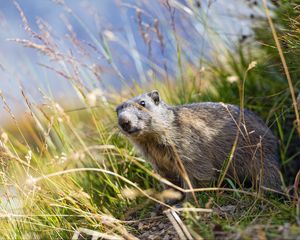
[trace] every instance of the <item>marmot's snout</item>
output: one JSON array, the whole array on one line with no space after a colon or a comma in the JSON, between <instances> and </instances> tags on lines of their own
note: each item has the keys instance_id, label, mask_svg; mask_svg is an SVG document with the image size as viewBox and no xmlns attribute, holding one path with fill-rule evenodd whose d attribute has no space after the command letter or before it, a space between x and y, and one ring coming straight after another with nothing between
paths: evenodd
<instances>
[{"instance_id":1,"label":"marmot's snout","mask_svg":"<svg viewBox=\"0 0 300 240\"><path fill-rule=\"evenodd\" d=\"M118 123L119 125L124 131L129 133L130 132L132 128L132 124L130 120L127 115L123 114L120 114L118 117Z\"/></svg>"},{"instance_id":2,"label":"marmot's snout","mask_svg":"<svg viewBox=\"0 0 300 240\"><path fill-rule=\"evenodd\" d=\"M124 112L125 106L126 108L125 104L120 104L122 105L117 106L116 110L118 118L118 124L119 126L124 132L129 133L131 131L132 127L132 121L130 120L130 116Z\"/></svg>"},{"instance_id":3,"label":"marmot's snout","mask_svg":"<svg viewBox=\"0 0 300 240\"><path fill-rule=\"evenodd\" d=\"M118 124L120 128L123 132L124 134L133 136L134 135L141 130L138 126L139 126L137 117L135 113L127 109L123 109L118 111L117 110L118 118Z\"/></svg>"}]
</instances>

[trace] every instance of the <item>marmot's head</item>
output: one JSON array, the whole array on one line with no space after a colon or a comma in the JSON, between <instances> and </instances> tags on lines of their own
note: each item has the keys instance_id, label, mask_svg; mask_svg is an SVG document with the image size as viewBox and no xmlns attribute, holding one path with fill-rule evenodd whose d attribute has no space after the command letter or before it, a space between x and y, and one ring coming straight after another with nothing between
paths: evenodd
<instances>
[{"instance_id":1,"label":"marmot's head","mask_svg":"<svg viewBox=\"0 0 300 240\"><path fill-rule=\"evenodd\" d=\"M140 95L129 100L117 106L116 110L118 117L118 124L121 130L126 136L135 137L141 136L145 134L149 134L153 133L153 122L158 122L153 120L153 118L161 118L156 115L160 115L163 105L164 105L160 98L158 91L154 90L153 91Z\"/></svg>"}]
</instances>

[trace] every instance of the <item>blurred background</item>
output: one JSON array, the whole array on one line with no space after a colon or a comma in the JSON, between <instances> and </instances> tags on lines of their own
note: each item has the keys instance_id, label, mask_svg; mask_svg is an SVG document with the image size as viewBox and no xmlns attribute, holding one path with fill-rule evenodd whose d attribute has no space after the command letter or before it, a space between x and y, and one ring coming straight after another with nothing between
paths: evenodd
<instances>
[{"instance_id":1,"label":"blurred background","mask_svg":"<svg viewBox=\"0 0 300 240\"><path fill-rule=\"evenodd\" d=\"M251 24L263 15L261 8L257 1L241 1L237 0L225 1L208 0L204 1L133 1L105 0L97 1L91 0L69 1L33 0L28 2L18 1L0 1L0 47L1 51L0 60L0 88L15 115L22 115L26 109L20 89L26 90L28 96L35 101L42 103L41 91L52 96L70 107L80 104L73 86L67 78L59 73L75 70L70 68L71 61L77 61L79 78L88 91L98 88L104 91L110 88L120 89L128 84L141 83L151 80L164 78L173 79L181 73L178 67L178 50L180 46L180 63L185 70L186 66L205 67L206 62L217 58L221 61L228 49L234 50L239 43L252 36ZM1 110L1 125L8 119L7 111ZM43 39L39 38L37 34L43 35ZM51 48L56 50L51 52Z\"/></svg>"}]
</instances>

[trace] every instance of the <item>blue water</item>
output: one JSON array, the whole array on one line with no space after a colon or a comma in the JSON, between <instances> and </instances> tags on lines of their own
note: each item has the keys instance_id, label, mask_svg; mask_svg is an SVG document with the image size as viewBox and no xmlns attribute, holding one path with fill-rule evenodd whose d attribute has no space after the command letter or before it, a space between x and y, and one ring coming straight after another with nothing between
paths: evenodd
<instances>
[{"instance_id":1,"label":"blue water","mask_svg":"<svg viewBox=\"0 0 300 240\"><path fill-rule=\"evenodd\" d=\"M41 0L32 0L28 1L18 1L25 14L29 24L34 32L41 33L36 23L40 19L44 21L61 53L73 56L88 66L97 66L101 68L101 73L99 80L84 67L79 67L81 79L89 89L98 88L105 89L112 86L119 89L123 86L122 80L130 84L132 81L141 82L150 80L154 75L159 78L169 76L178 76L178 64L175 44L179 43L181 49L184 68L188 62L198 67L202 64L200 57L209 60L215 57L214 51L219 50L218 57L222 56L222 49L233 48L242 36L251 34L250 26L251 22L250 15L261 15L259 7L249 7L248 1L232 0L215 1L209 0L201 2L200 9L194 4L189 5L184 1L169 1L176 10L174 17L178 43L172 31L170 12L162 0L145 1L130 0L126 1L112 0L98 0L65 1L65 5L58 4L59 1ZM68 81L58 74L42 66L46 65L63 71L67 69L72 70L69 65L62 62L53 61L36 50L24 47L7 39L26 39L41 44L39 40L31 36L24 29L20 15L12 1L0 0L0 89L15 115L22 115L27 109L21 93L21 89L25 90L27 97L39 104L43 102L41 91L59 101L67 99L70 104L75 100L76 92ZM81 55L79 50L70 42L66 21L71 24L74 32L90 56L86 57ZM140 9L143 31L148 33L151 40L151 52L142 38L137 9ZM154 30L154 22L156 18L159 23L159 30L163 36L164 46L163 50ZM0 123L4 123L7 118L7 112L1 109L1 116ZM105 51L105 46L109 46L109 52Z\"/></svg>"}]
</instances>

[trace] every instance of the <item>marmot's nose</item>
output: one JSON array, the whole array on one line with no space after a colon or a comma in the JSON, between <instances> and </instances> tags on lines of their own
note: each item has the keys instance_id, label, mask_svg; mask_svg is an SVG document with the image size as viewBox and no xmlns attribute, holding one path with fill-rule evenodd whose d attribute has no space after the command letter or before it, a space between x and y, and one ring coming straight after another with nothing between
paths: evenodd
<instances>
[{"instance_id":1,"label":"marmot's nose","mask_svg":"<svg viewBox=\"0 0 300 240\"><path fill-rule=\"evenodd\" d=\"M120 116L118 121L119 123L119 124L124 131L128 132L131 128L131 121L125 116Z\"/></svg>"}]
</instances>

